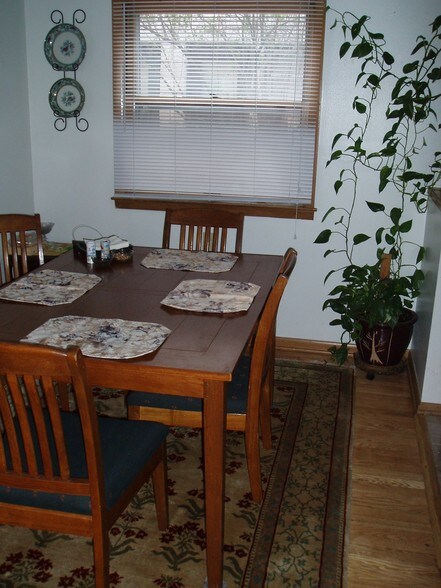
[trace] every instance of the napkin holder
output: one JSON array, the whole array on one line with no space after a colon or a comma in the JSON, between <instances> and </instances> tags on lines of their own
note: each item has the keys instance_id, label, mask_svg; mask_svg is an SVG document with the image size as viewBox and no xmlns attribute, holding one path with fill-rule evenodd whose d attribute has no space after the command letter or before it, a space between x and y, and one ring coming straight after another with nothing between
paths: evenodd
<instances>
[{"instance_id":1,"label":"napkin holder","mask_svg":"<svg viewBox=\"0 0 441 588\"><path fill-rule=\"evenodd\" d=\"M85 239L97 241L104 236L95 228L87 225L77 225L72 231L72 240L73 252L74 256L78 257L85 260L87 256L86 244L84 240Z\"/></svg>"},{"instance_id":2,"label":"napkin holder","mask_svg":"<svg viewBox=\"0 0 441 588\"><path fill-rule=\"evenodd\" d=\"M104 238L98 230L92 227L85 225L79 225L73 229L72 235L73 255L85 260L87 257L87 251L86 244L84 239L89 239L95 241L96 245L96 257L94 262L102 263L105 261L100 259L100 241ZM133 256L133 246L126 241L115 235L107 237L110 241L110 248L111 258L109 262L113 260L122 262L129 261ZM88 234L81 239L77 238L77 233L79 229L88 229ZM94 236L90 236L90 231L96 232ZM100 236L97 239L96 234Z\"/></svg>"}]
</instances>

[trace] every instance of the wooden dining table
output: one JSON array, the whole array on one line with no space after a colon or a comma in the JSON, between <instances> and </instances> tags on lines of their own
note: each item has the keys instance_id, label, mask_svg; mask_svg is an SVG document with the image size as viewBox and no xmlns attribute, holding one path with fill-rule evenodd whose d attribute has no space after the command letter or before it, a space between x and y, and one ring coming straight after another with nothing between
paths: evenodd
<instances>
[{"instance_id":1,"label":"wooden dining table","mask_svg":"<svg viewBox=\"0 0 441 588\"><path fill-rule=\"evenodd\" d=\"M203 417L206 554L208 588L222 588L223 570L224 511L226 408L226 390L235 368L256 326L265 303L277 276L283 256L256 254L241 254L231 271L215 274L147 268L140 265L147 252L147 248L135 247L133 257L129 262L113 262L106 267L88 266L84 258L76 256L73 250L65 253L36 270L51 269L83 273L93 273L101 277L101 282L72 303L55 306L49 306L0 300L0 340L19 341L50 318L68 315L113 318L162 324L171 331L164 343L155 352L131 359L120 360L85 357L90 385L198 397L203 398ZM161 300L183 280L198 278L251 282L261 287L247 312L233 313L197 313L174 309L161 305Z\"/></svg>"}]
</instances>

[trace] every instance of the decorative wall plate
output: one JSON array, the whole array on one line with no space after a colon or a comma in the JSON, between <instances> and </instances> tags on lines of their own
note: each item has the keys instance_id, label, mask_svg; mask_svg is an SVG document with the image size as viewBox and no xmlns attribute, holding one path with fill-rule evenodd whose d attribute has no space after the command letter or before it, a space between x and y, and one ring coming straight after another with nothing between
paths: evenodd
<instances>
[{"instance_id":1,"label":"decorative wall plate","mask_svg":"<svg viewBox=\"0 0 441 588\"><path fill-rule=\"evenodd\" d=\"M44 51L47 59L54 69L58 70L67 71L76 70L84 58L86 51L86 42L83 34L78 28L72 25L63 23L52 28L47 35L44 45Z\"/></svg>"},{"instance_id":2,"label":"decorative wall plate","mask_svg":"<svg viewBox=\"0 0 441 588\"><path fill-rule=\"evenodd\" d=\"M51 88L49 95L49 103L55 115L61 117L77 117L80 113L83 107L85 99L85 94L83 88L76 80L69 78L63 78L55 82Z\"/></svg>"}]
</instances>

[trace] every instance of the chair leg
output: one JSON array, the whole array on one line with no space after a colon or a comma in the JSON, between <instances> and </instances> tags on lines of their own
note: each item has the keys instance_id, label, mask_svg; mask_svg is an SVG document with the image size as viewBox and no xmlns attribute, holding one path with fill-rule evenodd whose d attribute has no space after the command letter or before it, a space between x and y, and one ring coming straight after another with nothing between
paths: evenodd
<instances>
[{"instance_id":1,"label":"chair leg","mask_svg":"<svg viewBox=\"0 0 441 588\"><path fill-rule=\"evenodd\" d=\"M95 571L95 588L109 588L109 553L110 549L108 532L101 529L93 535L93 541L94 569Z\"/></svg>"},{"instance_id":2,"label":"chair leg","mask_svg":"<svg viewBox=\"0 0 441 588\"><path fill-rule=\"evenodd\" d=\"M261 437L264 449L268 450L272 448L271 412L271 379L268 375L264 381L262 387L259 413Z\"/></svg>"},{"instance_id":3,"label":"chair leg","mask_svg":"<svg viewBox=\"0 0 441 588\"><path fill-rule=\"evenodd\" d=\"M161 530L165 530L169 525L169 521L167 477L167 468L166 447L164 443L158 451L159 455L158 462L152 473L152 481L155 499L155 504L157 517L158 527Z\"/></svg>"},{"instance_id":4,"label":"chair leg","mask_svg":"<svg viewBox=\"0 0 441 588\"><path fill-rule=\"evenodd\" d=\"M274 382L275 363L276 329L276 324L274 321L272 328L271 340L271 344L268 351L269 361L267 369L267 374L269 390L268 390L270 406L271 406L273 402Z\"/></svg>"},{"instance_id":5,"label":"chair leg","mask_svg":"<svg viewBox=\"0 0 441 588\"><path fill-rule=\"evenodd\" d=\"M257 435L246 435L245 440L247 460L249 478L252 496L254 501L258 503L262 501L263 494L262 493L260 459L259 442Z\"/></svg>"}]
</instances>

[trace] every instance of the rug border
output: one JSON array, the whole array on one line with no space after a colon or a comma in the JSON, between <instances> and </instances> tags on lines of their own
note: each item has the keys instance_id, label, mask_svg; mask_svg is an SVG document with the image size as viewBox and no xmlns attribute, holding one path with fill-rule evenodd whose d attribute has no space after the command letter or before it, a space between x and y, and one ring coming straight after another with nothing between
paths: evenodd
<instances>
[{"instance_id":1,"label":"rug border","mask_svg":"<svg viewBox=\"0 0 441 588\"><path fill-rule=\"evenodd\" d=\"M333 458L330 471L339 471L339 475L329 476L334 481L328 487L328 496L333 494L343 514L342 524L336 530L329 525L328 511L333 508L333 500L328 498L326 505L325 522L321 559L319 584L321 588L332 588L344 585L347 535L349 528L348 506L349 502L350 471L353 431L352 425L354 404L353 400L354 382L354 370L347 368L340 373L339 400L339 408L336 420L336 432L333 445L340 444L344 449L342 462L336 465ZM346 428L342 426L338 427L340 411L348 411L349 417ZM333 562L337 556L340 565L336 566Z\"/></svg>"},{"instance_id":2,"label":"rug border","mask_svg":"<svg viewBox=\"0 0 441 588\"><path fill-rule=\"evenodd\" d=\"M296 389L291 399L282 433L277 446L269 480L260 509L260 513L268 503L277 501L277 512L279 512L282 502L280 494L285 487L291 461L295 446L295 441L301 421L299 417L303 411L308 385L302 382L288 382L276 381L276 385L284 385L288 384ZM259 515L252 542L250 546L248 561L242 577L242 588L251 588L263 586L265 580L270 551L266 550L262 552L253 550L254 545L264 535L270 536L273 540L276 529L278 516L269 521ZM277 476L272 475L276 469L282 470L281 475ZM285 453L281 450L286 446L291 446L291 450ZM295 427L288 425L293 422L297 423ZM277 483L278 489L273 488ZM274 491L278 492L274 498ZM299 403L299 395L302 395Z\"/></svg>"},{"instance_id":3,"label":"rug border","mask_svg":"<svg viewBox=\"0 0 441 588\"><path fill-rule=\"evenodd\" d=\"M352 426L354 403L354 369L330 365L313 365L298 361L288 359L276 362L280 365L291 366L297 369L304 368L313 371L327 371L339 373L339 398L332 447L332 454L330 476L334 490L342 516L336 528L331 528L328 513L332 508L332 488L328 484L328 496L326 507L320 568L319 587L333 588L345 586L347 545L349 526L350 470L353 431ZM250 555L242 577L241 588L262 588L265 584L270 551L268 549L266 557L252 552L256 541L262 537L264 524L259 516L252 543L250 547ZM278 385L291 385L296 387L296 392L291 400L284 429L280 438L271 472L279 465L280 457L279 452L286 437L287 425L296 413L292 407L299 401L297 393L301 385L303 393L300 414L303 409L308 387L308 383L285 380L279 377L276 381ZM271 498L272 487L268 486L265 491L261 511ZM341 459L336 465L335 458L336 443L342 447ZM272 538L276 530L278 516L273 518ZM290 435L295 441L300 423L298 418L295 433ZM342 422L341 412L349 417ZM331 474L336 468L339 472L336 477ZM294 449L294 442L292 444L291 459ZM287 470L283 479L286 481Z\"/></svg>"}]
</instances>

